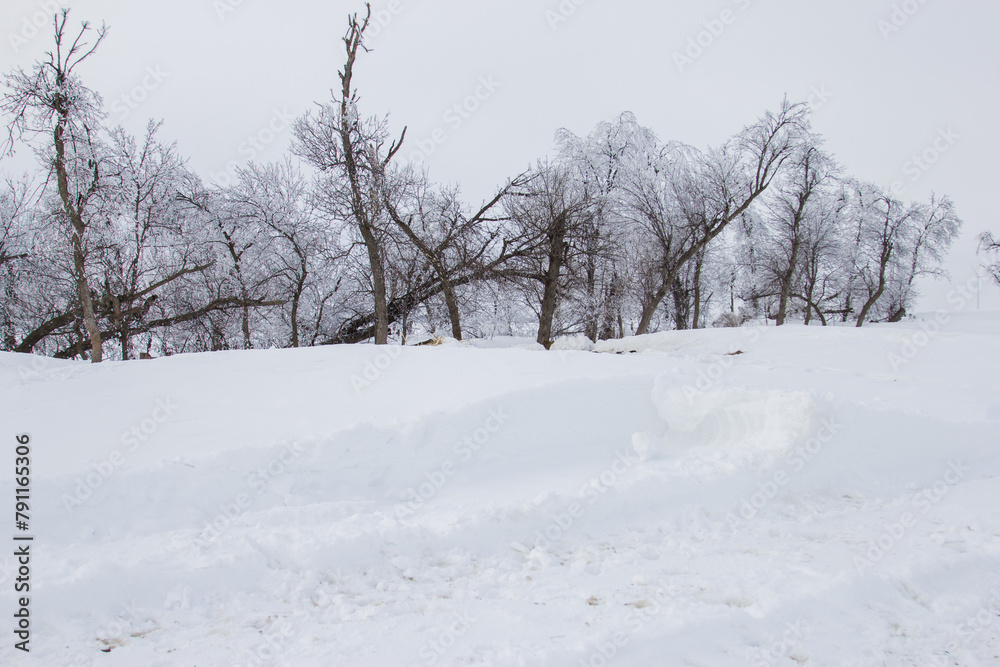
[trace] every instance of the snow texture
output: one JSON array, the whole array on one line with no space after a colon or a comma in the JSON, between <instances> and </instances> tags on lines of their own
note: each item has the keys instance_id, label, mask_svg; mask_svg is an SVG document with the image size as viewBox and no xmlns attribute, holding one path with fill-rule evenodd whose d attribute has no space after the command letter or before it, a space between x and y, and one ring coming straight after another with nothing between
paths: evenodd
<instances>
[{"instance_id":1,"label":"snow texture","mask_svg":"<svg viewBox=\"0 0 1000 667\"><path fill-rule=\"evenodd\" d=\"M28 430L33 438L33 652L27 657L5 641L0 656L3 665L372 665L734 665L988 665L1000 662L1000 448L1000 314L958 314L929 334L931 316L892 326L693 330L585 345L578 339L559 341L549 353L520 340L396 349L356 346L202 354L97 366L9 354L0 355L0 402L8 435ZM0 608L13 608L13 558L0 555ZM13 498L11 476L0 478L0 498Z\"/></svg>"}]
</instances>

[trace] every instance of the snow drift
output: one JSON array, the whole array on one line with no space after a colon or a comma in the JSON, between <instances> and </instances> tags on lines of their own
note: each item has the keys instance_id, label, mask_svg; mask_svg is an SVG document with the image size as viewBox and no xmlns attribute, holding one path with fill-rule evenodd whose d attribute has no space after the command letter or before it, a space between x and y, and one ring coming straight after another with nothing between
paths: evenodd
<instances>
[{"instance_id":1,"label":"snow drift","mask_svg":"<svg viewBox=\"0 0 1000 667\"><path fill-rule=\"evenodd\" d=\"M32 434L35 538L33 651L27 657L5 641L0 660L11 665L828 665L995 664L1000 654L1000 481L1000 316L956 315L931 335L920 321L861 329L797 327L676 332L590 345L570 339L549 352L498 345L449 345L389 350L368 346L216 353L96 366L0 354L0 403L8 436ZM0 605L13 608L13 558L0 556ZM0 497L12 498L12 481L0 479Z\"/></svg>"}]
</instances>

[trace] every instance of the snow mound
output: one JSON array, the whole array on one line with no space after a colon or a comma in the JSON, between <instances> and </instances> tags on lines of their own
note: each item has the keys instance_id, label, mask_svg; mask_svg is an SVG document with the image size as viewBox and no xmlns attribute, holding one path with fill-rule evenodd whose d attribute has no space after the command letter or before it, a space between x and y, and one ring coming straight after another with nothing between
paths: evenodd
<instances>
[{"instance_id":1,"label":"snow mound","mask_svg":"<svg viewBox=\"0 0 1000 667\"><path fill-rule=\"evenodd\" d=\"M590 351L594 349L594 344L590 339L583 335L561 337L554 342L550 349L554 351Z\"/></svg>"},{"instance_id":2,"label":"snow mound","mask_svg":"<svg viewBox=\"0 0 1000 667\"><path fill-rule=\"evenodd\" d=\"M731 472L738 466L747 464L766 465L805 440L815 428L824 411L811 392L764 390L733 386L719 386L703 389L679 382L675 376L664 374L655 379L651 399L666 428L663 434L638 433L633 436L633 448L643 461L672 455L705 456L707 451L720 450L710 457Z\"/></svg>"}]
</instances>

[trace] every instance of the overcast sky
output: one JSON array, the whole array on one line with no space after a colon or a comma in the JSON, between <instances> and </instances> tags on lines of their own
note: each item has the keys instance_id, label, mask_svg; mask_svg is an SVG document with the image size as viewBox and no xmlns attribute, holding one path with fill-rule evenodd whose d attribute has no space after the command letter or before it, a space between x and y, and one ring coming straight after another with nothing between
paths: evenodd
<instances>
[{"instance_id":1,"label":"overcast sky","mask_svg":"<svg viewBox=\"0 0 1000 667\"><path fill-rule=\"evenodd\" d=\"M975 236L986 229L1000 233L1000 222L992 204L1000 182L1000 134L997 130L1000 4L993 0L689 0L376 0L372 5L380 24L356 70L364 114L389 114L396 130L408 125L407 159L425 159L436 181L461 183L469 200L483 199L500 183L552 151L555 130L565 127L581 135L628 109L661 137L702 147L718 143L788 97L815 105L814 125L848 173L887 187L899 181L906 199L926 198L932 191L952 196L966 227L947 264L956 285L975 276ZM150 117L165 120L164 131L205 180L223 180L232 161L281 159L289 144L287 120L328 99L341 63L346 13L363 9L363 3L338 0L167 0L159 1L68 0L73 21L107 22L111 32L99 51L80 71L88 85L104 95L112 120L139 134ZM29 65L51 45L51 29L33 27L59 0L4 0L0 10L2 71ZM926 285L923 309L947 308L948 284ZM1000 308L1000 289L983 281L983 307ZM917 165L911 158L925 154L934 164Z\"/></svg>"}]
</instances>

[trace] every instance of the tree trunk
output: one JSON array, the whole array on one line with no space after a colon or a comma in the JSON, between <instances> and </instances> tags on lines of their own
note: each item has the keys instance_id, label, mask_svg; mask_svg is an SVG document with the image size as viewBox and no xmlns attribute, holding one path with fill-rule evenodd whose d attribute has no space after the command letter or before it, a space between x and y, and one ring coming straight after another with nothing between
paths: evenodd
<instances>
[{"instance_id":1,"label":"tree trunk","mask_svg":"<svg viewBox=\"0 0 1000 667\"><path fill-rule=\"evenodd\" d=\"M380 256L378 244L373 232L366 223L359 226L367 249L372 275L375 306L375 345L387 345L389 324L387 294L384 265Z\"/></svg>"},{"instance_id":2,"label":"tree trunk","mask_svg":"<svg viewBox=\"0 0 1000 667\"><path fill-rule=\"evenodd\" d=\"M352 17L350 32L345 39L347 50L347 59L341 75L342 89L339 132L343 150L344 160L351 189L351 203L353 216L365 243L372 273L376 320L374 337L376 345L387 345L389 321L385 271L369 210L365 206L364 188L362 184L358 159L353 142L353 129L358 121L352 118L354 111L350 108L355 95L352 86L353 67L367 21L360 27Z\"/></svg>"},{"instance_id":3,"label":"tree trunk","mask_svg":"<svg viewBox=\"0 0 1000 667\"><path fill-rule=\"evenodd\" d=\"M635 335L644 335L648 333L653 318L656 312L669 290L669 286L672 281L672 276L669 277L665 275L662 284L658 290L644 306L642 312L639 323L636 330Z\"/></svg>"},{"instance_id":4,"label":"tree trunk","mask_svg":"<svg viewBox=\"0 0 1000 667\"><path fill-rule=\"evenodd\" d=\"M86 267L80 234L74 233L73 239L74 253L74 266L77 282L77 290L81 305L85 327L91 343L91 362L100 363L103 357L103 344L100 330L97 322L89 285L86 276Z\"/></svg>"},{"instance_id":5,"label":"tree trunk","mask_svg":"<svg viewBox=\"0 0 1000 667\"><path fill-rule=\"evenodd\" d=\"M55 162L58 189L64 211L70 219L74 229L72 241L74 260L74 269L77 285L77 293L80 301L85 327L92 346L91 360L94 364L102 361L103 354L101 333L97 323L95 312L86 273L86 263L83 245L83 238L86 228L81 211L74 206L69 190L69 180L66 166L65 147L63 138L65 119L62 115L54 130Z\"/></svg>"},{"instance_id":6,"label":"tree trunk","mask_svg":"<svg viewBox=\"0 0 1000 667\"><path fill-rule=\"evenodd\" d=\"M293 297L290 314L291 324L291 345L294 349L299 347L298 314L299 303L301 292L297 292Z\"/></svg>"},{"instance_id":7,"label":"tree trunk","mask_svg":"<svg viewBox=\"0 0 1000 667\"><path fill-rule=\"evenodd\" d=\"M697 261L694 279L694 304L692 328L699 329L699 321L701 314L701 287L700 280L704 257L702 256Z\"/></svg>"},{"instance_id":8,"label":"tree trunk","mask_svg":"<svg viewBox=\"0 0 1000 667\"><path fill-rule=\"evenodd\" d=\"M585 332L586 337L593 342L597 342L599 336L601 309L596 304L596 264L593 254L588 254L587 275L587 302L589 311L586 315L587 319L586 323Z\"/></svg>"},{"instance_id":9,"label":"tree trunk","mask_svg":"<svg viewBox=\"0 0 1000 667\"><path fill-rule=\"evenodd\" d=\"M249 316L249 307L244 306L242 310L242 330L244 341L244 349L248 350L252 348L252 344L250 327ZM244 293L244 300L246 300L246 296Z\"/></svg>"},{"instance_id":10,"label":"tree trunk","mask_svg":"<svg viewBox=\"0 0 1000 667\"><path fill-rule=\"evenodd\" d=\"M880 272L877 290L871 295L864 305L858 317L856 327L862 327L870 310L877 302L884 292L886 284L886 273L892 250L891 243L884 241L882 252L880 259Z\"/></svg>"},{"instance_id":11,"label":"tree trunk","mask_svg":"<svg viewBox=\"0 0 1000 667\"><path fill-rule=\"evenodd\" d=\"M461 315L456 295L450 280L443 274L441 274L442 288L452 327L452 336L457 340L462 341Z\"/></svg>"},{"instance_id":12,"label":"tree trunk","mask_svg":"<svg viewBox=\"0 0 1000 667\"><path fill-rule=\"evenodd\" d=\"M539 319L539 328L537 341L548 349L551 345L552 327L558 302L559 281L562 269L563 247L567 230L566 213L561 213L554 222L555 228L551 235L548 256L548 266L544 282L544 288Z\"/></svg>"},{"instance_id":13,"label":"tree trunk","mask_svg":"<svg viewBox=\"0 0 1000 667\"><path fill-rule=\"evenodd\" d=\"M815 287L814 282L810 280L806 294L807 306L805 316L805 325L809 326L811 322L812 314L813 294L814 296Z\"/></svg>"},{"instance_id":14,"label":"tree trunk","mask_svg":"<svg viewBox=\"0 0 1000 667\"><path fill-rule=\"evenodd\" d=\"M800 208L795 214L795 219L793 223L791 250L788 267L781 277L781 287L778 312L776 316L776 326L781 326L786 322L787 308L791 292L793 280L798 261L799 249L801 244L799 232L805 204L805 200L801 200Z\"/></svg>"}]
</instances>

